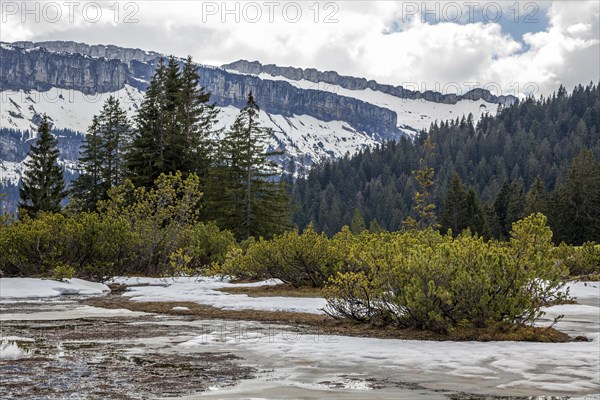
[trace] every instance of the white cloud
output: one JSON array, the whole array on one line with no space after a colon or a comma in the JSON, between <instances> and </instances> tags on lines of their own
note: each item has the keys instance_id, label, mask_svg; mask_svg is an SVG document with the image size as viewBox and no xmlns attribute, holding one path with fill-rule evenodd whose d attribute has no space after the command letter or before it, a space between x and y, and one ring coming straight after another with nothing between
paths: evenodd
<instances>
[{"instance_id":1,"label":"white cloud","mask_svg":"<svg viewBox=\"0 0 600 400\"><path fill-rule=\"evenodd\" d=\"M469 22L467 9L462 7L462 22L423 23L418 14L406 19L423 2L320 2L317 14L312 2L280 2L279 6L270 9L261 1L253 4L229 2L226 6L232 13L224 13L223 2L190 1L160 2L153 1L135 2L140 10L133 16L139 23L124 23L123 19L135 9L120 2L118 20L115 24L114 2L103 3L102 20L92 23L82 13L85 1L76 9L71 24L66 10L60 23L34 22L32 17L22 25L21 14L2 14L1 40L68 40L136 47L182 56L192 54L197 61L209 64L222 64L242 58L261 62L338 71L339 73L375 79L383 83L400 84L430 90L442 90L454 81L465 91L472 81L483 85L495 83L506 93L525 92L527 82L533 82L544 95L553 92L561 82L568 87L598 79L600 2L593 0L584 2L561 1L540 3L539 13L548 13L549 25L545 30L515 38L503 31L500 24L478 19ZM438 16L451 18L449 2L439 2ZM493 16L494 7L485 8L489 3L482 2L475 15ZM512 4L504 3L501 8L506 18L512 18ZM302 4L301 17L295 24L290 21L296 17L295 4ZM255 18L257 8L263 13L256 23L251 23L243 18ZM518 15L524 25L525 9ZM327 16L338 23L324 23Z\"/></svg>"}]
</instances>

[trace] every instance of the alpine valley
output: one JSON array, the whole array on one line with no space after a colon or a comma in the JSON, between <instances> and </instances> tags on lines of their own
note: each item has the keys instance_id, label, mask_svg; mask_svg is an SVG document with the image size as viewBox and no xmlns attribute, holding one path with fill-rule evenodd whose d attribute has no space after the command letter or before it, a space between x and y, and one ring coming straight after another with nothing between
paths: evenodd
<instances>
[{"instance_id":1,"label":"alpine valley","mask_svg":"<svg viewBox=\"0 0 600 400\"><path fill-rule=\"evenodd\" d=\"M221 66L197 65L201 84L212 94L211 99L219 107L219 127L229 127L252 92L260 108L260 123L273 131L272 148L285 153L277 161L286 169L292 161L297 172L323 159L336 158L388 141L414 135L421 130L428 129L433 122L460 118L472 113L475 122L485 114L495 115L499 106L514 102L514 96L496 96L483 89L474 89L461 95L414 91L361 78L342 76L335 72L276 66L241 60ZM1 43L0 52L1 127L0 132L0 182L8 196L5 206L12 209L18 197L17 187L24 170L24 162L31 144L35 142L37 126L45 113L53 124L53 132L59 138L60 162L64 167L66 180L72 180L77 174L77 158L86 130L110 94L118 98L130 117L134 116L159 60L167 56L156 52L105 45L88 45L71 41Z\"/></svg>"}]
</instances>

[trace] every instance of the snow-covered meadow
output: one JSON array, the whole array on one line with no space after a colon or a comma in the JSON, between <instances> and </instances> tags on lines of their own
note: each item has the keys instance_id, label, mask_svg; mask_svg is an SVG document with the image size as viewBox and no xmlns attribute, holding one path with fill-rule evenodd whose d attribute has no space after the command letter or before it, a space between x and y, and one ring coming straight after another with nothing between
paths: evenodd
<instances>
[{"instance_id":1,"label":"snow-covered meadow","mask_svg":"<svg viewBox=\"0 0 600 400\"><path fill-rule=\"evenodd\" d=\"M569 283L571 294L578 303L547 308L546 318L540 321L539 325L549 325L556 315L565 315L556 327L573 336L584 336L591 340L566 343L484 342L444 342L321 335L304 333L297 327L283 327L243 321L207 321L155 315L150 324L186 327L186 334L176 338L162 337L139 340L140 345L188 354L226 351L243 358L241 362L264 372L233 387L215 387L198 397L320 398L330 395L334 398L446 398L447 391L485 394L526 396L541 395L571 396L588 399L598 399L600 392L600 282ZM278 284L276 280L246 284L236 284L213 278L120 278L106 282L131 285L121 296L135 302L189 302L236 310L292 311L319 314L326 303L322 298L253 297L219 291L220 288ZM78 280L60 282L29 279L0 279L0 304L3 321L19 320L127 317L135 324L136 318L146 314L122 310L106 310L58 300L78 296L107 294L107 286ZM56 309L30 313L11 312L11 307L20 302L37 302L45 307L53 303ZM5 353L15 350L5 346Z\"/></svg>"}]
</instances>

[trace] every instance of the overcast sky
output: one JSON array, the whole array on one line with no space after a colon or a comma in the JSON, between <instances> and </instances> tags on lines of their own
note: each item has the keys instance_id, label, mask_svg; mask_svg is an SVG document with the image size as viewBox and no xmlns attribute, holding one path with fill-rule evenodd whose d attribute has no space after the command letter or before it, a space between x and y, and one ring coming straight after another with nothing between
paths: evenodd
<instances>
[{"instance_id":1,"label":"overcast sky","mask_svg":"<svg viewBox=\"0 0 600 400\"><path fill-rule=\"evenodd\" d=\"M1 1L1 40L9 42L20 40L69 40L94 44L112 44L183 56L191 54L198 63L219 65L241 59L253 60L285 66L312 67L407 87L448 92L463 92L474 86L485 86L498 93L509 94L533 92L546 95L557 89L560 82L570 89L578 83L598 82L600 78L600 1L557 1L553 2L419 1L321 1L259 1L255 2L189 1L123 1L119 2L57 1L28 2L25 10L23 1Z\"/></svg>"}]
</instances>

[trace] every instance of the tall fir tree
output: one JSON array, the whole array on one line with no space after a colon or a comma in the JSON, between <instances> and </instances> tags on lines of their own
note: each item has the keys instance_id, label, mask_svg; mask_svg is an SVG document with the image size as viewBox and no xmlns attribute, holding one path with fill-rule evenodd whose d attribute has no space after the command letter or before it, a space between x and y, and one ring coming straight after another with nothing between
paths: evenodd
<instances>
[{"instance_id":1,"label":"tall fir tree","mask_svg":"<svg viewBox=\"0 0 600 400\"><path fill-rule=\"evenodd\" d=\"M471 232L488 239L491 237L491 231L488 224L485 209L481 204L474 188L470 187L466 194L465 204L466 228L469 228Z\"/></svg>"},{"instance_id":2,"label":"tall fir tree","mask_svg":"<svg viewBox=\"0 0 600 400\"><path fill-rule=\"evenodd\" d=\"M132 127L124 109L121 106L120 101L111 95L106 101L99 116L99 124L103 165L102 172L105 183L108 188L120 185L124 182L125 176L125 164L124 160L125 154L132 136Z\"/></svg>"},{"instance_id":3,"label":"tall fir tree","mask_svg":"<svg viewBox=\"0 0 600 400\"><path fill-rule=\"evenodd\" d=\"M541 178L538 176L531 187L525 198L524 210L523 215L528 216L534 213L541 213L548 216L549 206L549 194Z\"/></svg>"},{"instance_id":4,"label":"tall fir tree","mask_svg":"<svg viewBox=\"0 0 600 400\"><path fill-rule=\"evenodd\" d=\"M181 86L179 111L181 122L181 129L187 143L186 148L184 164L202 179L206 179L211 164L214 151L214 142L213 138L216 134L214 126L218 121L219 111L214 103L210 103L211 94L202 87L199 82L198 68L189 55L181 71Z\"/></svg>"},{"instance_id":5,"label":"tall fir tree","mask_svg":"<svg viewBox=\"0 0 600 400\"><path fill-rule=\"evenodd\" d=\"M278 175L276 165L271 159L279 153L268 150L268 142L273 133L260 125L258 120L259 108L250 92L245 108L241 110L234 123L221 140L217 152L217 159L219 163L212 171L211 186L207 192L209 214L215 217L221 227L233 231L240 239L263 236L268 237L285 229L289 224L289 199L283 182L274 180Z\"/></svg>"},{"instance_id":6,"label":"tall fir tree","mask_svg":"<svg viewBox=\"0 0 600 400\"><path fill-rule=\"evenodd\" d=\"M166 65L161 58L136 116L136 134L126 155L126 163L129 176L136 186L152 187L159 174L180 171L185 174L193 172L205 180L211 161L211 155L214 151L213 137L215 133L214 126L217 121L218 109L210 101L210 93L200 86L197 68L189 56L183 66L172 56Z\"/></svg>"},{"instance_id":7,"label":"tall fir tree","mask_svg":"<svg viewBox=\"0 0 600 400\"><path fill-rule=\"evenodd\" d=\"M142 101L135 119L136 125L136 132L125 157L127 173L128 178L137 186L152 187L155 181L165 169L165 160L166 134L163 111L164 107L164 83L165 69L164 60L161 58Z\"/></svg>"},{"instance_id":8,"label":"tall fir tree","mask_svg":"<svg viewBox=\"0 0 600 400\"><path fill-rule=\"evenodd\" d=\"M39 137L35 145L31 146L29 154L29 159L25 164L26 170L22 179L22 184L19 190L21 200L19 204L20 212L20 217L24 217L23 212L34 219L42 212L61 212L61 202L66 196L65 184L62 167L57 164L60 153L56 137L50 133L51 127L48 117L44 115L38 128Z\"/></svg>"},{"instance_id":9,"label":"tall fir tree","mask_svg":"<svg viewBox=\"0 0 600 400\"><path fill-rule=\"evenodd\" d=\"M580 245L587 241L593 241L600 242L600 163L589 150L582 150L578 156L574 159L568 172L566 181L557 190L554 196L555 210L553 218L557 241L564 241L570 244Z\"/></svg>"},{"instance_id":10,"label":"tall fir tree","mask_svg":"<svg viewBox=\"0 0 600 400\"><path fill-rule=\"evenodd\" d=\"M351 222L350 228L352 232L353 233L357 235L361 233L366 230L364 219L358 208L354 208L353 216Z\"/></svg>"},{"instance_id":11,"label":"tall fir tree","mask_svg":"<svg viewBox=\"0 0 600 400\"><path fill-rule=\"evenodd\" d=\"M80 156L78 163L80 174L73 183L71 188L72 200L71 206L78 210L86 211L95 210L97 202L104 198L104 194L106 189L102 175L102 139L100 135L98 116L94 116L92 124L88 129L87 134L80 150Z\"/></svg>"},{"instance_id":12,"label":"tall fir tree","mask_svg":"<svg viewBox=\"0 0 600 400\"><path fill-rule=\"evenodd\" d=\"M466 194L462 180L458 174L454 173L452 176L449 186L446 192L446 196L443 203L441 211L440 221L442 232L447 232L450 228L454 236L458 235L466 226Z\"/></svg>"},{"instance_id":13,"label":"tall fir tree","mask_svg":"<svg viewBox=\"0 0 600 400\"><path fill-rule=\"evenodd\" d=\"M124 159L125 152L132 134L132 128L125 112L116 98L110 96L105 102L99 115L95 116L82 146L79 162L80 176L75 180L71 191L73 198L73 208L88 211L96 209L96 203L100 200L106 199L108 191L111 187L121 185L124 181L125 176Z\"/></svg>"},{"instance_id":14,"label":"tall fir tree","mask_svg":"<svg viewBox=\"0 0 600 400\"><path fill-rule=\"evenodd\" d=\"M417 184L417 189L414 194L414 205L413 210L417 218L409 217L403 222L408 228L415 229L423 229L429 227L438 228L437 220L435 210L435 204L433 204L431 197L431 191L434 184L435 171L430 165L432 160L435 155L435 145L428 136L423 143L423 154L419 160L419 168L413 171L413 175Z\"/></svg>"}]
</instances>

